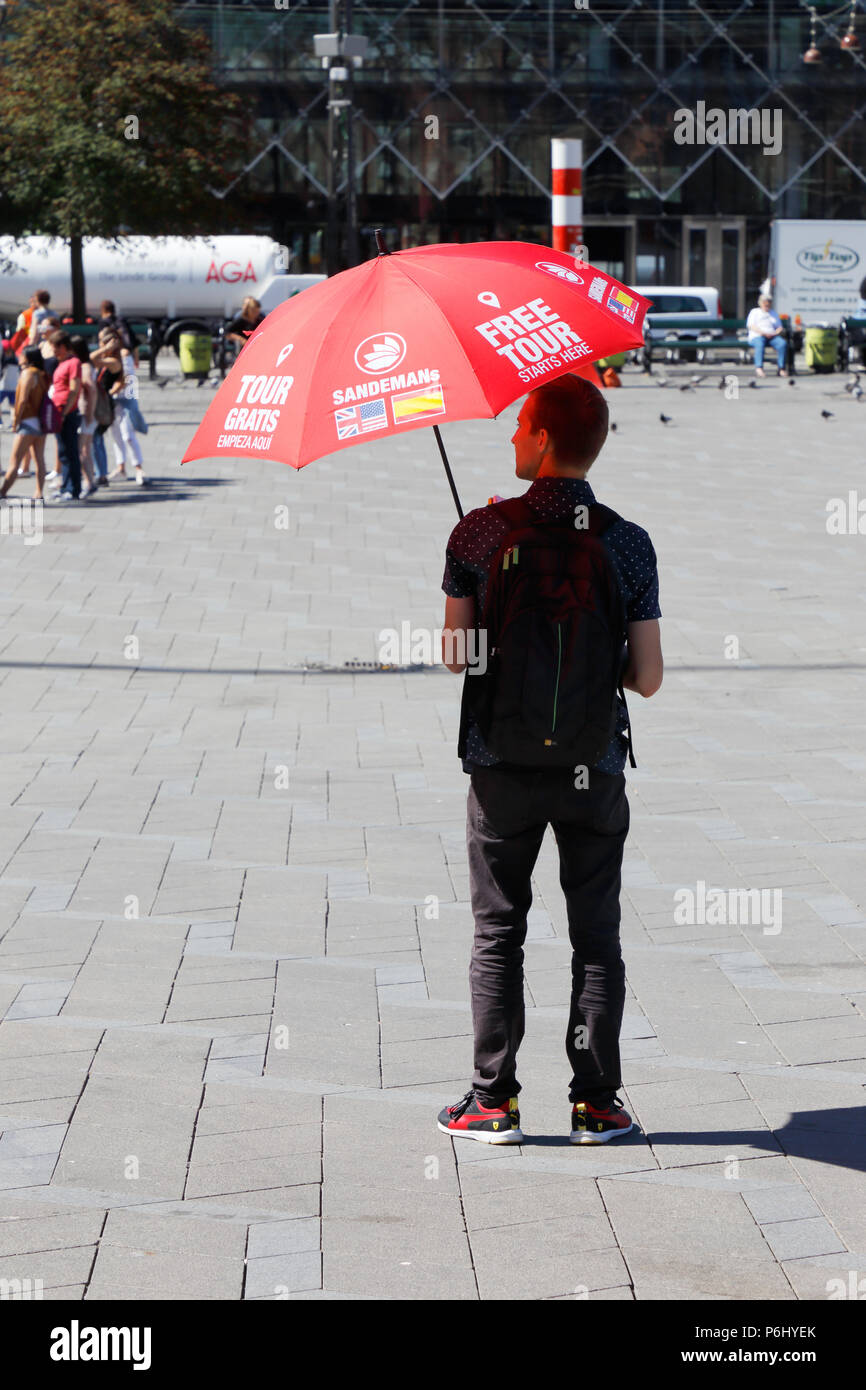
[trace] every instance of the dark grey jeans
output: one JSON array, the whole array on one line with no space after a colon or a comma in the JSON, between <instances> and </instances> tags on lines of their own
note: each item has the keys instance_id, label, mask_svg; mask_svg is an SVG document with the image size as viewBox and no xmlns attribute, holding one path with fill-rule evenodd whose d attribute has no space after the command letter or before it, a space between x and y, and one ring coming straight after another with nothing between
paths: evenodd
<instances>
[{"instance_id":1,"label":"dark grey jeans","mask_svg":"<svg viewBox=\"0 0 866 1390\"><path fill-rule=\"evenodd\" d=\"M570 940L573 949L571 1006L565 1046L572 1073L569 1095L572 1102L608 1095L621 1086L619 1039L625 996L625 969L620 950L620 895L622 855L630 818L624 775L589 771L587 787L577 790L572 769L517 769L498 766L473 768L468 800L467 841L475 933L470 969L475 1051L474 1091L487 1106L516 1095L521 1088L516 1078L516 1055L524 1034L523 947L532 897L530 879L548 823L552 826L560 856L560 880L566 901Z\"/></svg>"}]
</instances>

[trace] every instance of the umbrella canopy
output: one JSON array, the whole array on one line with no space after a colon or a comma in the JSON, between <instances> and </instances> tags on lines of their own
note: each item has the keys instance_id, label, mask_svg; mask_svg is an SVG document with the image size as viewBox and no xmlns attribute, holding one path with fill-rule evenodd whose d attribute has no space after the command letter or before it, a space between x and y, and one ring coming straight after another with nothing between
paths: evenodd
<instances>
[{"instance_id":1,"label":"umbrella canopy","mask_svg":"<svg viewBox=\"0 0 866 1390\"><path fill-rule=\"evenodd\" d=\"M494 417L518 397L567 371L597 379L590 363L598 358L643 345L642 323L649 303L610 276L561 252L522 241L427 245L379 256L307 289L272 312L247 343L218 391L182 460L243 456L276 459L297 468L361 441L459 420Z\"/></svg>"}]
</instances>

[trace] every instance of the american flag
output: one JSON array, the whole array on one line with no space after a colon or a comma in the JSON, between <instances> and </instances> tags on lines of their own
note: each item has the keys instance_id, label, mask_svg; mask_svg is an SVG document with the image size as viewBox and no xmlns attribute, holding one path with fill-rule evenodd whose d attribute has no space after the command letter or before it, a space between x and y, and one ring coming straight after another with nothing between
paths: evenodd
<instances>
[{"instance_id":1,"label":"american flag","mask_svg":"<svg viewBox=\"0 0 866 1390\"><path fill-rule=\"evenodd\" d=\"M338 440L386 427L387 423L385 400L378 399L335 410L335 418Z\"/></svg>"}]
</instances>

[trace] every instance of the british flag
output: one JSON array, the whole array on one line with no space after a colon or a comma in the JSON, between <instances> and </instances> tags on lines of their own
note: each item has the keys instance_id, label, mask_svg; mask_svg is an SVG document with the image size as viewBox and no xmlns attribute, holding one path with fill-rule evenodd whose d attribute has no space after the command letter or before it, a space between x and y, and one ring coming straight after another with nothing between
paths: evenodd
<instances>
[{"instance_id":1,"label":"british flag","mask_svg":"<svg viewBox=\"0 0 866 1390\"><path fill-rule=\"evenodd\" d=\"M342 408L335 410L335 419L338 437L340 440L353 436L386 427L387 423L386 405L383 399L359 403L351 407Z\"/></svg>"}]
</instances>

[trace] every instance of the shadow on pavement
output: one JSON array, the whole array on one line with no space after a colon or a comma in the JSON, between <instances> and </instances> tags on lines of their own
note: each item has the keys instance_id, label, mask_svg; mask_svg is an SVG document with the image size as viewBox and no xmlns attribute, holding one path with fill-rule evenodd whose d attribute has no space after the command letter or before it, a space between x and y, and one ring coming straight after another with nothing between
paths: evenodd
<instances>
[{"instance_id":1,"label":"shadow on pavement","mask_svg":"<svg viewBox=\"0 0 866 1390\"><path fill-rule=\"evenodd\" d=\"M642 1131L637 1124L630 1134L609 1142L616 1147L646 1143L651 1147L664 1144L730 1146L732 1153L745 1142L753 1149L765 1148L770 1153L831 1164L866 1173L866 1106L823 1110L794 1112L786 1124L774 1130L755 1129L710 1131L706 1130ZM525 1136L523 1147L574 1147L564 1135Z\"/></svg>"}]
</instances>

